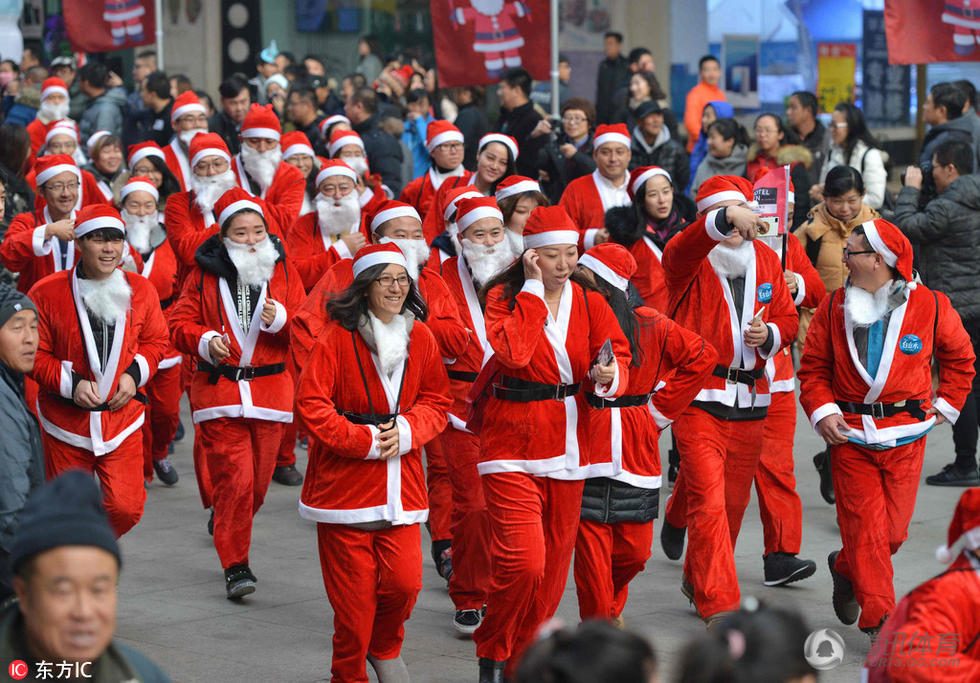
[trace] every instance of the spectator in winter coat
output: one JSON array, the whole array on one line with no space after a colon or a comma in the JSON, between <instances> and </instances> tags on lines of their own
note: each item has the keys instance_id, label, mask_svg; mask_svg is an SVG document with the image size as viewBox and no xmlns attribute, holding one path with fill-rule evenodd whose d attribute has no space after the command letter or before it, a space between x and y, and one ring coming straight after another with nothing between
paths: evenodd
<instances>
[{"instance_id":1,"label":"spectator in winter coat","mask_svg":"<svg viewBox=\"0 0 980 683\"><path fill-rule=\"evenodd\" d=\"M820 184L811 188L810 195L813 201L818 202L822 200L822 184L828 172L837 165L849 165L860 172L865 184L866 192L865 203L875 209L881 209L885 201L887 174L881 152L877 147L877 143L868 130L861 110L849 103L841 103L834 109L830 132L832 143L820 174Z\"/></svg>"},{"instance_id":2,"label":"spectator in winter coat","mask_svg":"<svg viewBox=\"0 0 980 683\"><path fill-rule=\"evenodd\" d=\"M345 114L351 122L353 128L360 136L364 144L366 155L370 162L372 172L380 174L383 182L398 197L403 186L401 174L401 167L403 156L399 140L380 128L377 114L378 98L374 91L366 87L355 90L345 105Z\"/></svg>"},{"instance_id":3,"label":"spectator in winter coat","mask_svg":"<svg viewBox=\"0 0 980 683\"><path fill-rule=\"evenodd\" d=\"M745 177L753 182L775 168L786 165L791 165L791 179L796 195L791 227L798 226L805 220L811 204L809 196L809 169L813 162L812 154L806 147L798 143L794 133L785 127L781 119L774 114L765 113L757 117L755 124L756 143L750 147L747 157Z\"/></svg>"},{"instance_id":4,"label":"spectator in winter coat","mask_svg":"<svg viewBox=\"0 0 980 683\"><path fill-rule=\"evenodd\" d=\"M597 116L596 123L609 123L614 112L613 98L617 90L625 85L630 73L629 63L621 53L623 38L622 34L614 31L605 32L604 45L605 59L599 64L596 95L595 99Z\"/></svg>"},{"instance_id":5,"label":"spectator in winter coat","mask_svg":"<svg viewBox=\"0 0 980 683\"><path fill-rule=\"evenodd\" d=\"M595 127L596 112L591 103L582 98L571 98L561 108L561 131L554 131L553 139L539 151L537 165L539 169L538 178L543 191L553 204L558 203L566 186L573 180L594 171L596 167L593 157L592 132ZM542 121L539 125L547 125L550 131L550 122Z\"/></svg>"},{"instance_id":6,"label":"spectator in winter coat","mask_svg":"<svg viewBox=\"0 0 980 683\"><path fill-rule=\"evenodd\" d=\"M723 118L715 121L708 126L707 153L698 168L690 187L689 196L694 199L702 182L716 175L744 175L746 163L747 145L747 135L743 127L731 118Z\"/></svg>"},{"instance_id":7,"label":"spectator in winter coat","mask_svg":"<svg viewBox=\"0 0 980 683\"><path fill-rule=\"evenodd\" d=\"M814 160L811 170L810 182L815 184L822 180L820 174L825 164L829 146L831 141L826 128L817 118L818 110L818 100L814 94L806 91L798 91L793 93L787 101L786 110L787 124L805 147L810 150Z\"/></svg>"},{"instance_id":8,"label":"spectator in winter coat","mask_svg":"<svg viewBox=\"0 0 980 683\"><path fill-rule=\"evenodd\" d=\"M689 164L689 179L688 184L684 186L684 194L689 195L691 191L691 186L700 164L707 154L707 135L710 124L720 118L734 118L734 109L725 101L713 101L706 104L702 112L701 131L690 155Z\"/></svg>"},{"instance_id":9,"label":"spectator in winter coat","mask_svg":"<svg viewBox=\"0 0 980 683\"><path fill-rule=\"evenodd\" d=\"M473 172L476 168L476 161L479 140L490 130L489 122L483 107L485 89L479 86L467 86L454 88L454 98L458 107L458 114L453 122L464 135L464 167Z\"/></svg>"},{"instance_id":10,"label":"spectator in winter coat","mask_svg":"<svg viewBox=\"0 0 980 683\"><path fill-rule=\"evenodd\" d=\"M498 95L502 106L498 123L498 132L511 136L517 141L520 152L517 161L517 170L519 174L536 178L536 164L538 151L547 141L546 134L550 131L538 125L542 119L530 101L531 78L529 73L521 68L513 68L504 72L498 87Z\"/></svg>"},{"instance_id":11,"label":"spectator in winter coat","mask_svg":"<svg viewBox=\"0 0 980 683\"><path fill-rule=\"evenodd\" d=\"M123 128L126 109L126 95L124 87L108 87L108 71L104 65L96 62L89 62L79 70L78 77L82 93L91 99L80 122L80 134L85 141L97 130L106 130L121 138L123 133Z\"/></svg>"},{"instance_id":12,"label":"spectator in winter coat","mask_svg":"<svg viewBox=\"0 0 980 683\"><path fill-rule=\"evenodd\" d=\"M631 131L632 151L630 169L648 166L658 166L667 170L676 186L685 187L689 179L689 159L683 145L672 137L670 130L665 124L665 110L654 100L648 100L639 104L632 112L635 125Z\"/></svg>"},{"instance_id":13,"label":"spectator in winter coat","mask_svg":"<svg viewBox=\"0 0 980 683\"><path fill-rule=\"evenodd\" d=\"M936 195L931 169L931 163L936 146L949 139L959 139L973 146L973 124L961 114L967 101L963 90L950 83L939 83L932 87L923 107L923 120L931 126L923 141L918 164L923 176L923 190L920 194L920 208ZM976 157L971 172L977 169Z\"/></svg>"}]
</instances>

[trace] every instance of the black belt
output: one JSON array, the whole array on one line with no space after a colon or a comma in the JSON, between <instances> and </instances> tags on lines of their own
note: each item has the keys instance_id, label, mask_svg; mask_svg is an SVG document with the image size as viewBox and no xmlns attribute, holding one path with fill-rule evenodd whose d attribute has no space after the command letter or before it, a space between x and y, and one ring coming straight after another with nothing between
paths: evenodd
<instances>
[{"instance_id":1,"label":"black belt","mask_svg":"<svg viewBox=\"0 0 980 683\"><path fill-rule=\"evenodd\" d=\"M479 373L473 372L466 372L447 369L447 373L449 378L454 380L472 383L477 379Z\"/></svg>"},{"instance_id":2,"label":"black belt","mask_svg":"<svg viewBox=\"0 0 980 683\"><path fill-rule=\"evenodd\" d=\"M893 416L899 413L905 412L920 420L924 419L926 415L921 408L923 401L915 399L909 399L894 403L875 403L867 404L842 401L836 401L837 405L845 412L864 415L869 415L876 419L880 419Z\"/></svg>"},{"instance_id":3,"label":"black belt","mask_svg":"<svg viewBox=\"0 0 980 683\"><path fill-rule=\"evenodd\" d=\"M176 297L172 296L168 298L160 301L161 310L166 310L169 306L173 304Z\"/></svg>"},{"instance_id":4,"label":"black belt","mask_svg":"<svg viewBox=\"0 0 980 683\"><path fill-rule=\"evenodd\" d=\"M73 401L72 399L67 399L62 396L52 393L51 395L56 397L63 402L76 408L92 412L109 411L108 402L105 402L93 408L88 408L81 406ZM132 400L136 400L144 405L148 405L148 399L146 395L136 390Z\"/></svg>"},{"instance_id":5,"label":"black belt","mask_svg":"<svg viewBox=\"0 0 980 683\"><path fill-rule=\"evenodd\" d=\"M948 4L945 4L944 10L953 14L967 18L976 18L980 17L980 10L956 7Z\"/></svg>"},{"instance_id":6,"label":"black belt","mask_svg":"<svg viewBox=\"0 0 980 683\"><path fill-rule=\"evenodd\" d=\"M337 411L340 415L352 423L360 425L371 425L378 426L391 423L396 419L399 413L389 414L376 414L358 413L346 411Z\"/></svg>"},{"instance_id":7,"label":"black belt","mask_svg":"<svg viewBox=\"0 0 980 683\"><path fill-rule=\"evenodd\" d=\"M493 397L503 400L515 402L529 402L543 400L552 400L561 401L570 396L576 395L580 389L580 383L568 384L560 384L556 385L529 381L503 375L500 383L492 386Z\"/></svg>"},{"instance_id":8,"label":"black belt","mask_svg":"<svg viewBox=\"0 0 980 683\"><path fill-rule=\"evenodd\" d=\"M249 366L243 367L220 364L216 365L203 361L198 361L197 366L198 371L209 373L209 384L216 384L221 376L232 381L251 381L257 378L279 374L285 371L285 363L272 364L261 366Z\"/></svg>"},{"instance_id":9,"label":"black belt","mask_svg":"<svg viewBox=\"0 0 980 683\"><path fill-rule=\"evenodd\" d=\"M728 366L717 365L712 372L713 376L725 379L727 383L732 384L739 383L750 386L754 385L755 381L763 377L765 368L763 367L751 370L726 367Z\"/></svg>"},{"instance_id":10,"label":"black belt","mask_svg":"<svg viewBox=\"0 0 980 683\"><path fill-rule=\"evenodd\" d=\"M589 405L596 409L611 408L622 408L644 406L650 399L652 393L641 395L629 395L623 396L613 399L606 399L598 396L592 393L586 393L586 399Z\"/></svg>"}]
</instances>

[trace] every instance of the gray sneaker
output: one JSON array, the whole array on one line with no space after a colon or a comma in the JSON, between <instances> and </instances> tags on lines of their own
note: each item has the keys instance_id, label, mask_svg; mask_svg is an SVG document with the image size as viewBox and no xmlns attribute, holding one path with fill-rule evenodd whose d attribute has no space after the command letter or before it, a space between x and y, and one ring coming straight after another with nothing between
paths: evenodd
<instances>
[{"instance_id":1,"label":"gray sneaker","mask_svg":"<svg viewBox=\"0 0 980 683\"><path fill-rule=\"evenodd\" d=\"M179 475L167 456L159 460L154 460L153 465L154 469L160 481L167 486L173 486L179 481Z\"/></svg>"}]
</instances>

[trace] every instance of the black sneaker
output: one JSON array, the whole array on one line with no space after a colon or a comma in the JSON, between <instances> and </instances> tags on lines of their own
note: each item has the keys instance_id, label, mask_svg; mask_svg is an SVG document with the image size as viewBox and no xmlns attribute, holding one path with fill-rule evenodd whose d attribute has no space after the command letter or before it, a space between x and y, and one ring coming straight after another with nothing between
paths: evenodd
<instances>
[{"instance_id":1,"label":"black sneaker","mask_svg":"<svg viewBox=\"0 0 980 683\"><path fill-rule=\"evenodd\" d=\"M256 578L247 565L236 565L225 570L226 593L229 600L236 600L255 592Z\"/></svg>"},{"instance_id":2,"label":"black sneaker","mask_svg":"<svg viewBox=\"0 0 980 683\"><path fill-rule=\"evenodd\" d=\"M660 536L662 548L666 557L671 560L679 560L683 554L686 532L686 527L676 527L672 525L664 519L662 523L662 527Z\"/></svg>"},{"instance_id":3,"label":"black sneaker","mask_svg":"<svg viewBox=\"0 0 980 683\"><path fill-rule=\"evenodd\" d=\"M781 552L773 552L763 557L764 563L764 586L777 586L786 585L812 576L816 569L816 563L811 560L802 560L789 553Z\"/></svg>"},{"instance_id":4,"label":"black sneaker","mask_svg":"<svg viewBox=\"0 0 980 683\"><path fill-rule=\"evenodd\" d=\"M294 464L286 466L277 466L274 471L272 479L281 485L290 486L300 486L303 482L303 475L299 473Z\"/></svg>"},{"instance_id":5,"label":"black sneaker","mask_svg":"<svg viewBox=\"0 0 980 683\"><path fill-rule=\"evenodd\" d=\"M482 622L483 618L480 610L474 609L468 609L466 610L457 610L453 622L453 627L460 633L469 635L475 632Z\"/></svg>"},{"instance_id":6,"label":"black sneaker","mask_svg":"<svg viewBox=\"0 0 980 683\"><path fill-rule=\"evenodd\" d=\"M173 466L168 457L161 458L163 459L153 461L153 467L160 481L167 486L173 486L178 482L179 478L177 471Z\"/></svg>"},{"instance_id":7,"label":"black sneaker","mask_svg":"<svg viewBox=\"0 0 980 683\"><path fill-rule=\"evenodd\" d=\"M831 505L835 504L835 495L831 471L831 459L829 447L813 457L814 465L819 475L819 490L821 495L827 503Z\"/></svg>"},{"instance_id":8,"label":"black sneaker","mask_svg":"<svg viewBox=\"0 0 980 683\"><path fill-rule=\"evenodd\" d=\"M937 474L926 477L926 484L936 486L959 487L969 487L980 486L980 475L976 466L970 470L962 470L958 468L953 463L946 466Z\"/></svg>"},{"instance_id":9,"label":"black sneaker","mask_svg":"<svg viewBox=\"0 0 980 683\"><path fill-rule=\"evenodd\" d=\"M481 657L479 660L479 683L507 683L507 679L504 674L507 661L497 661Z\"/></svg>"},{"instance_id":10,"label":"black sneaker","mask_svg":"<svg viewBox=\"0 0 980 683\"><path fill-rule=\"evenodd\" d=\"M835 569L835 563L839 551L833 551L828 557L828 562L833 581L833 589L832 600L835 613L843 624L848 625L855 623L860 613L860 607L855 596L852 582Z\"/></svg>"},{"instance_id":11,"label":"black sneaker","mask_svg":"<svg viewBox=\"0 0 980 683\"><path fill-rule=\"evenodd\" d=\"M214 510L213 506L210 510L210 516L209 520L207 524L207 528L209 535L214 536Z\"/></svg>"},{"instance_id":12,"label":"black sneaker","mask_svg":"<svg viewBox=\"0 0 980 683\"><path fill-rule=\"evenodd\" d=\"M178 425L177 425L173 439L173 441L180 441L184 438L185 434L185 429L183 424L181 420L178 420Z\"/></svg>"}]
</instances>

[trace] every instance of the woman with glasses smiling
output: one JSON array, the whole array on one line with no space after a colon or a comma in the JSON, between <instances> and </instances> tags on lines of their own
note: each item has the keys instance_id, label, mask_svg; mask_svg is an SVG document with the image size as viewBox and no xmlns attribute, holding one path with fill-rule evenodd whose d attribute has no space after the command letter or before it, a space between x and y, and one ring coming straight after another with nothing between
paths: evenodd
<instances>
[{"instance_id":1,"label":"woman with glasses smiling","mask_svg":"<svg viewBox=\"0 0 980 683\"><path fill-rule=\"evenodd\" d=\"M813 162L813 155L806 147L799 143L795 133L784 125L779 116L771 113L765 113L756 118L755 125L756 142L749 148L747 159L745 177L753 182L773 169L786 165L791 165L791 179L795 195L794 208L791 227L795 227L803 223L811 205L809 194L810 182L807 170Z\"/></svg>"},{"instance_id":2,"label":"woman with glasses smiling","mask_svg":"<svg viewBox=\"0 0 980 683\"><path fill-rule=\"evenodd\" d=\"M541 149L538 154L538 179L546 196L552 204L558 203L565 188L572 180L593 172L597 168L592 155L593 149L592 139L596 118L595 108L590 102L582 98L569 98L561 108L561 131L553 130L550 123L545 120L537 124L552 134L552 142Z\"/></svg>"}]
</instances>

